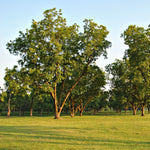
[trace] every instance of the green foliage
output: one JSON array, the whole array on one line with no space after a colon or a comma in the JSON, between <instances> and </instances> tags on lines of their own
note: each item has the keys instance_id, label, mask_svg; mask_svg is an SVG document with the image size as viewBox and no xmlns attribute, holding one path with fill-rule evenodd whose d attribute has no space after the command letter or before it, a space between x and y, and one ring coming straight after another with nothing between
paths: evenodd
<instances>
[{"instance_id":1,"label":"green foliage","mask_svg":"<svg viewBox=\"0 0 150 150\"><path fill-rule=\"evenodd\" d=\"M82 78L71 94L70 99L69 105L71 101L72 103L73 108L74 106L79 108L79 110L83 112L88 103L93 100L94 101L96 97L98 97L100 93L103 89L105 84L106 84L105 78L105 74L99 67L92 65L87 69L86 75L82 77ZM77 75L76 73L75 75Z\"/></svg>"},{"instance_id":2,"label":"green foliage","mask_svg":"<svg viewBox=\"0 0 150 150\"><path fill-rule=\"evenodd\" d=\"M99 95L91 101L91 102L87 107L90 109L94 109L94 113L95 113L102 110L104 107L105 109L107 105L108 107L108 103L109 93L106 91L101 91Z\"/></svg>"},{"instance_id":3,"label":"green foliage","mask_svg":"<svg viewBox=\"0 0 150 150\"><path fill-rule=\"evenodd\" d=\"M7 43L7 48L11 54L18 55L22 58L18 62L21 66L25 73L25 74L29 81L28 86L33 93L34 90L34 95L38 95L42 91L49 93L55 101L55 106L56 112L61 112L67 99L74 88L78 83L86 72L90 64L94 64L98 57L102 55L106 57L107 53L106 50L112 45L106 38L109 32L107 31L106 27L101 25L97 25L93 20L84 19L84 29L83 33L79 33L79 27L76 23L70 26L67 26L66 19L62 15L61 10L57 11L55 8L47 10L43 14L45 18L40 21L32 21L31 29L27 29L25 33L20 31L19 37L14 40ZM68 89L64 85L65 80L70 78L74 79L74 83L73 81ZM58 97L62 101L62 105L58 111ZM61 92L57 92L60 85L62 85ZM79 72L78 76L74 76L74 72L78 72ZM74 70L78 68L80 70ZM79 65L80 69L77 67ZM17 84L16 89L17 91Z\"/></svg>"},{"instance_id":4,"label":"green foliage","mask_svg":"<svg viewBox=\"0 0 150 150\"><path fill-rule=\"evenodd\" d=\"M149 63L150 55L150 46L149 48L150 42L150 29L145 29L142 27L138 27L134 25L130 25L127 30L126 29L122 35L121 35L124 39L126 45L128 45L128 49L125 52L124 58L122 61L118 60L116 60L116 62L111 64L106 67L107 73L108 71L111 75L111 97L110 101L112 106L117 108L119 104L121 108L122 108L124 104L126 108L129 102L135 111L136 111L139 106L141 106L142 111L142 115L144 115L144 108L149 100L150 94L149 86L150 84L150 61Z\"/></svg>"},{"instance_id":5,"label":"green foliage","mask_svg":"<svg viewBox=\"0 0 150 150\"><path fill-rule=\"evenodd\" d=\"M125 58L128 59L129 63L130 70L128 74L128 78L132 95L137 99L139 104L142 108L143 109L146 105L147 101L149 100L150 94L149 88L150 82L150 61L149 63L150 55L150 46L149 48L150 42L150 30L149 28L145 29L143 27L139 27L131 25L132 26L129 26L127 30L126 29L122 35L125 41L125 44L129 46L125 53Z\"/></svg>"},{"instance_id":6,"label":"green foliage","mask_svg":"<svg viewBox=\"0 0 150 150\"><path fill-rule=\"evenodd\" d=\"M128 81L126 75L128 70L127 67L127 62L123 60L122 61L120 60L116 60L114 63L110 64L107 67L106 65L106 70L109 74L110 76L110 80L111 88L109 92L110 96L109 102L109 106L116 110L116 111L120 111L125 107L128 105L129 105L130 99L129 100L129 95L128 91L127 86L128 83L126 82Z\"/></svg>"},{"instance_id":7,"label":"green foliage","mask_svg":"<svg viewBox=\"0 0 150 150\"><path fill-rule=\"evenodd\" d=\"M6 92L1 89L0 98L0 116L2 113L2 111L6 109L6 102L7 92Z\"/></svg>"}]
</instances>

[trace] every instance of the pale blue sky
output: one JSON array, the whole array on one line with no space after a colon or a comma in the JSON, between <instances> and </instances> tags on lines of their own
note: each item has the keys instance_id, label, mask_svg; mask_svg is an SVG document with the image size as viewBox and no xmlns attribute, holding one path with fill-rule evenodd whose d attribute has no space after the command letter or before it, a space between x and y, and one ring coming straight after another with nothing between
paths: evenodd
<instances>
[{"instance_id":1,"label":"pale blue sky","mask_svg":"<svg viewBox=\"0 0 150 150\"><path fill-rule=\"evenodd\" d=\"M0 85L2 88L4 82L3 78L5 74L5 67L12 68L17 62L17 57L10 54L6 48L6 43L10 40L14 40L18 35L18 31L25 31L26 28L30 28L31 23L32 19L41 20L43 17L42 13L47 9L53 8L62 9L63 15L66 18L69 25L76 22L82 28L82 22L85 18L92 19L99 24L105 25L110 33L109 34L108 38L112 43L112 47L108 51L108 59L104 60L101 58L96 62L100 67L104 68L104 66L115 61L116 58L121 59L123 56L125 48L126 48L123 43L123 39L120 38L120 35L129 25L134 24L140 26L147 27L150 23L150 0L0 0L0 66Z\"/></svg>"}]
</instances>

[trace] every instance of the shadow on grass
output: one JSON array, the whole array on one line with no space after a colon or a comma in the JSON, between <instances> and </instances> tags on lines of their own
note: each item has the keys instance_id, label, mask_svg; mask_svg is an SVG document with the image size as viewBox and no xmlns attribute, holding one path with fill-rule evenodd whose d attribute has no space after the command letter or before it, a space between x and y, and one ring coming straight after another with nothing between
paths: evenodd
<instances>
[{"instance_id":1,"label":"shadow on grass","mask_svg":"<svg viewBox=\"0 0 150 150\"><path fill-rule=\"evenodd\" d=\"M91 136L82 135L78 134L72 134L71 132L76 133L76 130L79 134L80 130L80 128L72 128L68 127L67 129L63 127L50 127L32 126L0 126L0 135L1 137L6 136L8 136L8 139L11 138L11 142L13 141L26 143L30 144L31 143L38 143L42 144L47 143L51 144L72 145L91 145L91 144L99 146L106 145L106 144L110 146L113 145L132 146L134 145L139 146L137 145L146 146L150 146L150 142L145 141L138 142L130 140L125 140L102 138L98 138Z\"/></svg>"}]
</instances>

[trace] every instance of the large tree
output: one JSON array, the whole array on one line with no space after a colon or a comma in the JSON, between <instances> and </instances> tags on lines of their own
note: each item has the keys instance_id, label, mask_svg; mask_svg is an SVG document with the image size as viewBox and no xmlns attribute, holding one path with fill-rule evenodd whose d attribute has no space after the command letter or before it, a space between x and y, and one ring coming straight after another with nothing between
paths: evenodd
<instances>
[{"instance_id":1,"label":"large tree","mask_svg":"<svg viewBox=\"0 0 150 150\"><path fill-rule=\"evenodd\" d=\"M98 57L102 55L106 57L107 54L106 49L110 47L111 43L105 39L107 38L108 32L105 26L98 25L91 20L84 19L84 29L83 33L79 33L79 25L75 24L71 26L67 26L66 19L62 17L61 10L57 11L54 7L54 9L46 10L44 13L44 19L37 22L34 19L31 26L31 28L24 33L21 31L19 37L15 39L17 40L11 41L7 44L7 48L12 54L21 56L21 60L19 62L23 68L25 67L35 84L43 90L51 94L55 104L55 118L59 118L65 103L71 92L75 87L81 79L86 72L89 65L95 62ZM80 74L74 81L69 89L65 89L65 80L72 76L74 69L72 69L78 65L82 66L81 67ZM62 92L58 92L58 85L62 84L61 91ZM63 92L64 90L68 91L64 97ZM59 97L59 102L57 101Z\"/></svg>"},{"instance_id":2,"label":"large tree","mask_svg":"<svg viewBox=\"0 0 150 150\"><path fill-rule=\"evenodd\" d=\"M134 25L130 25L127 30L126 29L122 35L122 36L124 39L126 45L128 45L128 48L125 53L125 58L129 60L130 68L130 72L128 76L130 83L130 87L132 87L132 95L134 95L134 98L137 100L141 107L142 112L142 116L144 116L144 107L145 107L148 100L149 100L150 94L150 89L149 91L150 85L150 42L150 28L144 29L143 27L139 27Z\"/></svg>"}]
</instances>

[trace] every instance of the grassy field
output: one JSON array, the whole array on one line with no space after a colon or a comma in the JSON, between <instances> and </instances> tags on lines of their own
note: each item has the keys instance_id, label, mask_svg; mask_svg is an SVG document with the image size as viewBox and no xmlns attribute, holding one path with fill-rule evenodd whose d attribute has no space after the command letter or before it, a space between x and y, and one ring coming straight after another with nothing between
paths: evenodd
<instances>
[{"instance_id":1,"label":"grassy field","mask_svg":"<svg viewBox=\"0 0 150 150\"><path fill-rule=\"evenodd\" d=\"M62 120L56 120L51 117L12 117L8 119L4 116L0 117L0 149L5 150L29 150L33 149L38 150L60 150L58 149L65 150L81 150L85 149L85 150L89 149L94 150L92 149L101 150L99 149L106 150L140 150L138 149L145 150L150 150L150 115L146 114L146 116L142 117L139 115L135 116L129 115L128 116L122 115L101 114L96 116L85 116L81 117L77 116L73 118L64 115Z\"/></svg>"}]
</instances>

